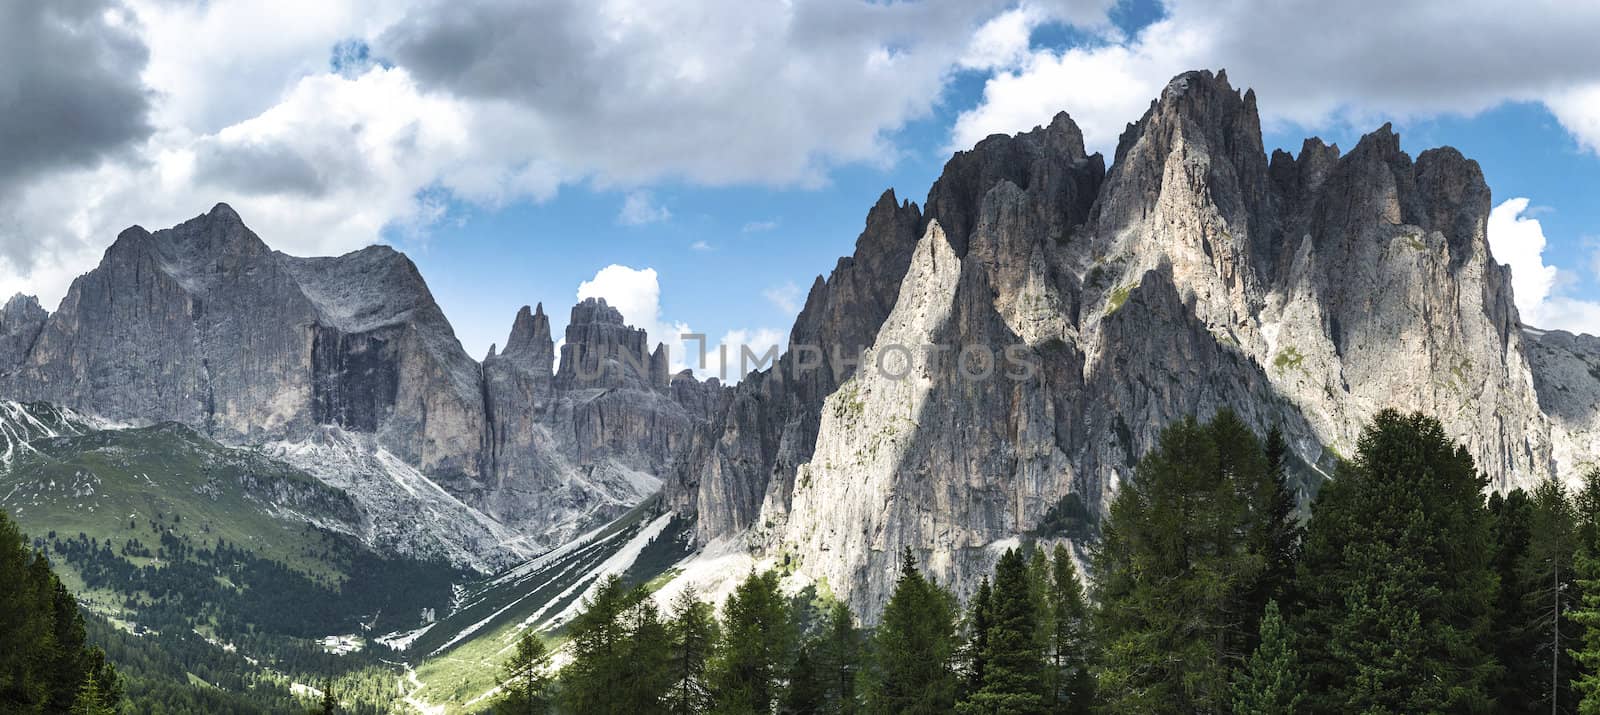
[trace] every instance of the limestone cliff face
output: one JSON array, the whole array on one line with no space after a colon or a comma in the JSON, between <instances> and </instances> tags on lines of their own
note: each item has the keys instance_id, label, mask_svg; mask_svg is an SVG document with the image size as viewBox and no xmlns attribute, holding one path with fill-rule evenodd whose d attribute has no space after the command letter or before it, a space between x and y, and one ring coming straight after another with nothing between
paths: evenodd
<instances>
[{"instance_id":1,"label":"limestone cliff face","mask_svg":"<svg viewBox=\"0 0 1600 715\"><path fill-rule=\"evenodd\" d=\"M715 380L700 384L689 373L668 377L665 351L658 344L652 352L645 331L626 325L620 313L600 299L585 300L572 308L559 370L552 373L554 351L549 322L541 306L531 312L525 307L517 314L504 352L492 352L483 362L487 423L485 457L487 466L486 509L497 518L536 536L551 547L619 515L658 491L674 455L684 450L693 433L708 421L722 389Z\"/></svg>"},{"instance_id":2,"label":"limestone cliff face","mask_svg":"<svg viewBox=\"0 0 1600 715\"><path fill-rule=\"evenodd\" d=\"M111 419L140 422L171 420L198 427L221 439L257 441L293 436L318 423L378 434L386 446L432 472L475 476L477 439L482 410L475 365L464 353L410 260L390 249L374 247L336 258L297 259L272 251L224 204L172 229L151 233L137 226L122 232L97 267L75 281L57 311L47 317L30 347L1 369L8 395L63 404Z\"/></svg>"},{"instance_id":3,"label":"limestone cliff face","mask_svg":"<svg viewBox=\"0 0 1600 715\"><path fill-rule=\"evenodd\" d=\"M126 424L179 421L226 443L259 446L353 494L365 511L374 545L412 553L419 543L445 543L443 553L463 564L491 567L552 546L639 503L656 491L672 460L720 402L720 386L667 375L665 352L646 353L647 337L600 300L574 307L560 373L544 309L518 313L504 351L477 363L465 353L412 261L390 248L374 246L339 257L298 258L273 251L225 204L166 231L129 228L107 250L99 266L75 281L56 312L20 295L0 309L0 389L8 399L46 401ZM438 517L409 528L432 532L419 542L403 526L416 513Z\"/></svg>"},{"instance_id":4,"label":"limestone cliff face","mask_svg":"<svg viewBox=\"0 0 1600 715\"><path fill-rule=\"evenodd\" d=\"M1600 467L1600 337L1524 328L1524 339L1540 403L1552 424L1551 438L1558 473L1567 476L1586 473Z\"/></svg>"},{"instance_id":5,"label":"limestone cliff face","mask_svg":"<svg viewBox=\"0 0 1600 715\"><path fill-rule=\"evenodd\" d=\"M953 158L931 192L915 233L884 231L871 216L854 260L817 285L791 339L872 334L860 368L799 382L778 369L749 377L677 466L668 487L673 508L696 515L701 540L735 536L757 551L786 554L870 615L882 606L900 548L911 547L941 581L967 592L1006 542L1035 528L1049 510L1071 495L1099 513L1164 426L1183 416L1231 408L1259 430L1280 425L1309 472L1327 471L1375 411L1392 406L1435 414L1470 451L1497 489L1525 486L1552 474L1569 479L1596 451L1600 350L1580 339L1523 331L1512 300L1508 269L1492 260L1485 233L1491 198L1478 166L1450 149L1429 150L1412 161L1387 126L1365 137L1349 155L1310 139L1297 156L1264 152L1253 94L1232 89L1225 76L1196 71L1176 78L1120 140L1112 167L1084 154L1080 134L1067 116L1017 137L992 137ZM885 311L828 314L819 300L859 279L841 269L866 264L862 255L880 258L872 280L893 284ZM954 356L971 345L1038 367L1025 377L974 380ZM915 350L931 344L948 350L941 361Z\"/></svg>"}]
</instances>

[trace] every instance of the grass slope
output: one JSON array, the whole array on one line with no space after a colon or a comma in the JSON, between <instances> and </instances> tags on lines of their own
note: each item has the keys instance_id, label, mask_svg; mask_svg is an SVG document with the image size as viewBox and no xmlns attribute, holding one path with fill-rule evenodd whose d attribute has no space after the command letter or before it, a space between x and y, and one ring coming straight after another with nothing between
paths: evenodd
<instances>
[{"instance_id":1,"label":"grass slope","mask_svg":"<svg viewBox=\"0 0 1600 715\"><path fill-rule=\"evenodd\" d=\"M406 652L423 687L411 695L418 700L443 707L447 713L474 712L487 706L483 696L494 688L498 668L525 629L538 628L553 649L564 641L562 614L579 600L590 585L609 573L618 573L630 586L660 584L662 576L690 552L687 524L675 518L658 516L658 498L653 498L604 527L558 549L470 586L463 595L460 607L416 638Z\"/></svg>"}]
</instances>

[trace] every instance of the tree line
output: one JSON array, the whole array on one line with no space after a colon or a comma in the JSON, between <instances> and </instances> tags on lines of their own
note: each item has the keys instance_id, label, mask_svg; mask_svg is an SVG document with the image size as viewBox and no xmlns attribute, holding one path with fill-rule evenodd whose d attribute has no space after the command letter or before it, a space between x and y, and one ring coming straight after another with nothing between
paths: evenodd
<instances>
[{"instance_id":1,"label":"tree line","mask_svg":"<svg viewBox=\"0 0 1600 715\"><path fill-rule=\"evenodd\" d=\"M1035 542L1007 550L965 603L923 574L909 549L876 628L862 628L844 604L786 596L778 572L749 573L718 611L685 590L663 615L647 592L613 577L600 584L566 632L560 667L540 637L526 632L503 667L497 711L595 713L1242 713L1600 713L1600 471L1592 472L1574 493L1555 481L1486 497L1488 480L1436 420L1419 414L1379 413L1304 512L1287 485L1291 452L1276 429L1260 439L1234 414L1224 410L1205 423L1189 418L1168 427L1106 509L1097 541L1081 552Z\"/></svg>"},{"instance_id":2,"label":"tree line","mask_svg":"<svg viewBox=\"0 0 1600 715\"><path fill-rule=\"evenodd\" d=\"M101 649L88 644L83 619L76 601L53 572L45 555L32 549L9 515L0 510L0 711L11 713L71 713L75 715L98 715L116 712L123 700L122 680Z\"/></svg>"}]
</instances>

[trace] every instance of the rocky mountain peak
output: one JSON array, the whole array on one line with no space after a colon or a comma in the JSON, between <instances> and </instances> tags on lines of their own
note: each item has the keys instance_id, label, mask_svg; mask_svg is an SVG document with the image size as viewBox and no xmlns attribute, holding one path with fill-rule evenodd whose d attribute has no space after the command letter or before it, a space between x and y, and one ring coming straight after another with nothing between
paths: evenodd
<instances>
[{"instance_id":1,"label":"rocky mountain peak","mask_svg":"<svg viewBox=\"0 0 1600 715\"><path fill-rule=\"evenodd\" d=\"M604 298L586 298L572 307L555 382L558 389L607 388L622 386L665 388L667 384L666 366L659 350L653 355L646 331L628 325L619 311L607 303Z\"/></svg>"},{"instance_id":2,"label":"rocky mountain peak","mask_svg":"<svg viewBox=\"0 0 1600 715\"><path fill-rule=\"evenodd\" d=\"M0 376L8 373L16 368L26 356L50 315L40 305L36 297L19 293L10 298L0 310Z\"/></svg>"},{"instance_id":3,"label":"rocky mountain peak","mask_svg":"<svg viewBox=\"0 0 1600 715\"><path fill-rule=\"evenodd\" d=\"M532 310L526 305L519 310L514 320L510 336L506 342L503 355L513 357L546 354L553 349L549 320L543 311L541 302L536 309Z\"/></svg>"}]
</instances>

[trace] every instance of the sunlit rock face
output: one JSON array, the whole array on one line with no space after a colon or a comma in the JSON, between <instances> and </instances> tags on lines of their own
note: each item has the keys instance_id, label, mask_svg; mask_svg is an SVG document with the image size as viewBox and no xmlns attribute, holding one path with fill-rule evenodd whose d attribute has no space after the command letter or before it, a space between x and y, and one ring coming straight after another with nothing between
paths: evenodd
<instances>
[{"instance_id":1,"label":"sunlit rock face","mask_svg":"<svg viewBox=\"0 0 1600 715\"><path fill-rule=\"evenodd\" d=\"M1298 156L1264 151L1253 93L1232 88L1224 75L1196 72L1178 76L1122 136L1109 171L1100 156L1085 156L1080 132L1067 116L1017 137L993 136L950 160L923 209L889 200L873 208L855 254L815 287L792 337L867 336L863 367L900 345L982 346L1039 367L1026 379L965 380L956 361L913 356L904 377L864 367L791 378L780 367L746 380L679 463L667 488L674 508L697 515L700 540L737 535L755 550L786 556L870 615L880 609L901 547L911 547L940 581L966 592L992 564L996 548L1030 532L1066 498L1099 513L1164 427L1185 415L1231 408L1258 430L1281 426L1311 480L1353 450L1362 425L1388 406L1434 414L1464 443L1497 490L1528 485L1553 474L1570 480L1592 454L1600 376L1577 366L1597 351L1576 339L1548 338L1545 352L1530 347L1512 300L1508 269L1492 260L1485 233L1491 198L1478 166L1447 147L1408 157L1387 125L1362 139L1349 154L1309 139ZM868 304L869 309L829 311L840 294ZM1589 393L1536 375L1546 365Z\"/></svg>"}]
</instances>

